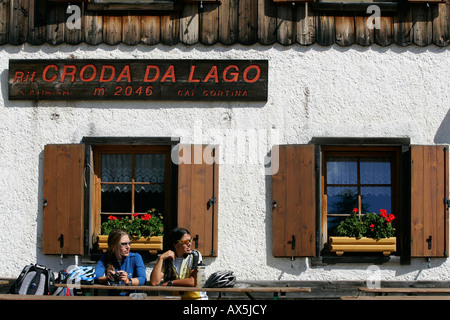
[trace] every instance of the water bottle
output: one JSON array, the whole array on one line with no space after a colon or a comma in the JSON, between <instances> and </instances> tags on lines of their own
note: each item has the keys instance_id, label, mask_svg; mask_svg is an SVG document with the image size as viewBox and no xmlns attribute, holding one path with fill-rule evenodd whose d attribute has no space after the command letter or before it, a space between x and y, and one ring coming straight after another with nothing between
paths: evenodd
<instances>
[{"instance_id":1,"label":"water bottle","mask_svg":"<svg viewBox=\"0 0 450 320\"><path fill-rule=\"evenodd\" d=\"M206 281L205 276L206 278L205 271L205 265L202 263L200 263L197 268L197 287L203 287Z\"/></svg>"}]
</instances>

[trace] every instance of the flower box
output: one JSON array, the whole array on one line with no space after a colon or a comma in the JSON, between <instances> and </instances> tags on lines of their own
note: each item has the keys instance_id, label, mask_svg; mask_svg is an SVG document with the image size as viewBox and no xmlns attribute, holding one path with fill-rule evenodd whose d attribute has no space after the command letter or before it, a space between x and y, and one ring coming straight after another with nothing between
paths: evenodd
<instances>
[{"instance_id":1,"label":"flower box","mask_svg":"<svg viewBox=\"0 0 450 320\"><path fill-rule=\"evenodd\" d=\"M339 256L343 255L346 252L382 252L386 256L390 255L391 253L396 251L396 237L392 237L380 239L379 240L371 238L363 237L359 238L341 237L337 237L333 236L329 238L330 242L330 251L335 253Z\"/></svg>"},{"instance_id":2,"label":"flower box","mask_svg":"<svg viewBox=\"0 0 450 320\"><path fill-rule=\"evenodd\" d=\"M131 237L131 251L150 251L150 253L155 254L159 251L163 251L163 236L154 236L150 237L145 237L135 238ZM98 249L104 252L108 249L108 235L98 235Z\"/></svg>"}]
</instances>

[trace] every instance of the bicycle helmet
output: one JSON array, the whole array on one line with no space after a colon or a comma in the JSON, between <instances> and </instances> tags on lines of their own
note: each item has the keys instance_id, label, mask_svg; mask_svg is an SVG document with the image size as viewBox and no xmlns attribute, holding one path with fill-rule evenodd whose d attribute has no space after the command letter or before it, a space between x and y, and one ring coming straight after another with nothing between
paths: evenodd
<instances>
[{"instance_id":1,"label":"bicycle helmet","mask_svg":"<svg viewBox=\"0 0 450 320\"><path fill-rule=\"evenodd\" d=\"M67 274L66 283L75 284L92 284L94 283L95 273L95 269L96 268L92 267L72 266L67 269Z\"/></svg>"},{"instance_id":2,"label":"bicycle helmet","mask_svg":"<svg viewBox=\"0 0 450 320\"><path fill-rule=\"evenodd\" d=\"M205 283L204 287L209 288L234 287L233 286L235 285L236 281L236 276L232 274L234 273L231 271L219 271L210 275L208 279Z\"/></svg>"}]
</instances>

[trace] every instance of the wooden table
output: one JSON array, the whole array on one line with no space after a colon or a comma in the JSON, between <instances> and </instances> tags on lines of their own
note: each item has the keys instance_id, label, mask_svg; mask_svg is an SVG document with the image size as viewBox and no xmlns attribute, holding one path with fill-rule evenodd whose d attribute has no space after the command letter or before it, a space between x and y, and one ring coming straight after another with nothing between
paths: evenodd
<instances>
[{"instance_id":1,"label":"wooden table","mask_svg":"<svg viewBox=\"0 0 450 320\"><path fill-rule=\"evenodd\" d=\"M218 288L208 288L192 287L170 286L150 286L146 285L140 286L110 286L97 284L91 285L82 285L60 284L55 284L56 287L65 287L77 289L108 290L134 291L151 292L182 292L193 291L216 292L220 294L226 292L234 292L246 294L251 299L253 299L251 293L272 293L274 299L278 299L278 294L283 293L288 293L311 292L311 289L307 287L244 287Z\"/></svg>"}]
</instances>

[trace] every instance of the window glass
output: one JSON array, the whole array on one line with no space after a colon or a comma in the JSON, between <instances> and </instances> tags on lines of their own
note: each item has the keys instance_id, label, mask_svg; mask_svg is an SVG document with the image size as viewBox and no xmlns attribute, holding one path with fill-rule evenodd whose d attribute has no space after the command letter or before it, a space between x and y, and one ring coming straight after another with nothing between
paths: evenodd
<instances>
[{"instance_id":1,"label":"window glass","mask_svg":"<svg viewBox=\"0 0 450 320\"><path fill-rule=\"evenodd\" d=\"M100 157L101 177L100 213L102 222L107 220L109 216L117 214L122 217L126 216L130 216L135 213L144 213L154 208L161 212L165 211L167 203L167 196L166 191L167 183L166 168L167 154L163 153L147 153L141 150L121 153L117 152L103 152Z\"/></svg>"},{"instance_id":2,"label":"window glass","mask_svg":"<svg viewBox=\"0 0 450 320\"><path fill-rule=\"evenodd\" d=\"M380 209L385 209L389 212L392 212L391 207L392 200L391 191L391 187L361 187L361 207L364 209L361 209L362 213L370 212L374 212L378 213Z\"/></svg>"},{"instance_id":3,"label":"window glass","mask_svg":"<svg viewBox=\"0 0 450 320\"><path fill-rule=\"evenodd\" d=\"M165 154L137 154L135 157L135 182L164 183L165 165ZM159 187L159 192L164 189Z\"/></svg>"},{"instance_id":4,"label":"window glass","mask_svg":"<svg viewBox=\"0 0 450 320\"><path fill-rule=\"evenodd\" d=\"M361 184L391 184L391 166L389 158L362 158L360 163L361 179Z\"/></svg>"},{"instance_id":5,"label":"window glass","mask_svg":"<svg viewBox=\"0 0 450 320\"><path fill-rule=\"evenodd\" d=\"M328 184L357 184L357 159L350 157L330 157L327 161L327 180Z\"/></svg>"},{"instance_id":6,"label":"window glass","mask_svg":"<svg viewBox=\"0 0 450 320\"><path fill-rule=\"evenodd\" d=\"M101 192L101 209L103 213L130 213L132 201L131 200L131 185L106 184L108 185L102 185Z\"/></svg>"},{"instance_id":7,"label":"window glass","mask_svg":"<svg viewBox=\"0 0 450 320\"><path fill-rule=\"evenodd\" d=\"M165 195L164 192L165 186L164 182L165 176L165 154L136 154L135 159L135 183L144 182L147 184L135 184L135 212L145 212L150 209L149 204L153 204L153 207L160 208L164 206Z\"/></svg>"},{"instance_id":8,"label":"window glass","mask_svg":"<svg viewBox=\"0 0 450 320\"><path fill-rule=\"evenodd\" d=\"M132 156L129 154L102 154L102 169L101 176L102 182L131 182L132 172Z\"/></svg>"},{"instance_id":9,"label":"window glass","mask_svg":"<svg viewBox=\"0 0 450 320\"><path fill-rule=\"evenodd\" d=\"M348 212L352 212L352 208L358 207L358 188L349 186L328 186L327 189L327 196L328 214L347 214Z\"/></svg>"},{"instance_id":10,"label":"window glass","mask_svg":"<svg viewBox=\"0 0 450 320\"><path fill-rule=\"evenodd\" d=\"M327 219L328 235L333 235L335 229L339 224L343 220L357 208L359 214L364 214L367 212L379 212L380 209L385 209L391 213L392 205L391 157L371 157L364 154L353 156L346 156L344 151L341 155L330 155L326 156L326 183L325 190L327 198Z\"/></svg>"}]
</instances>

